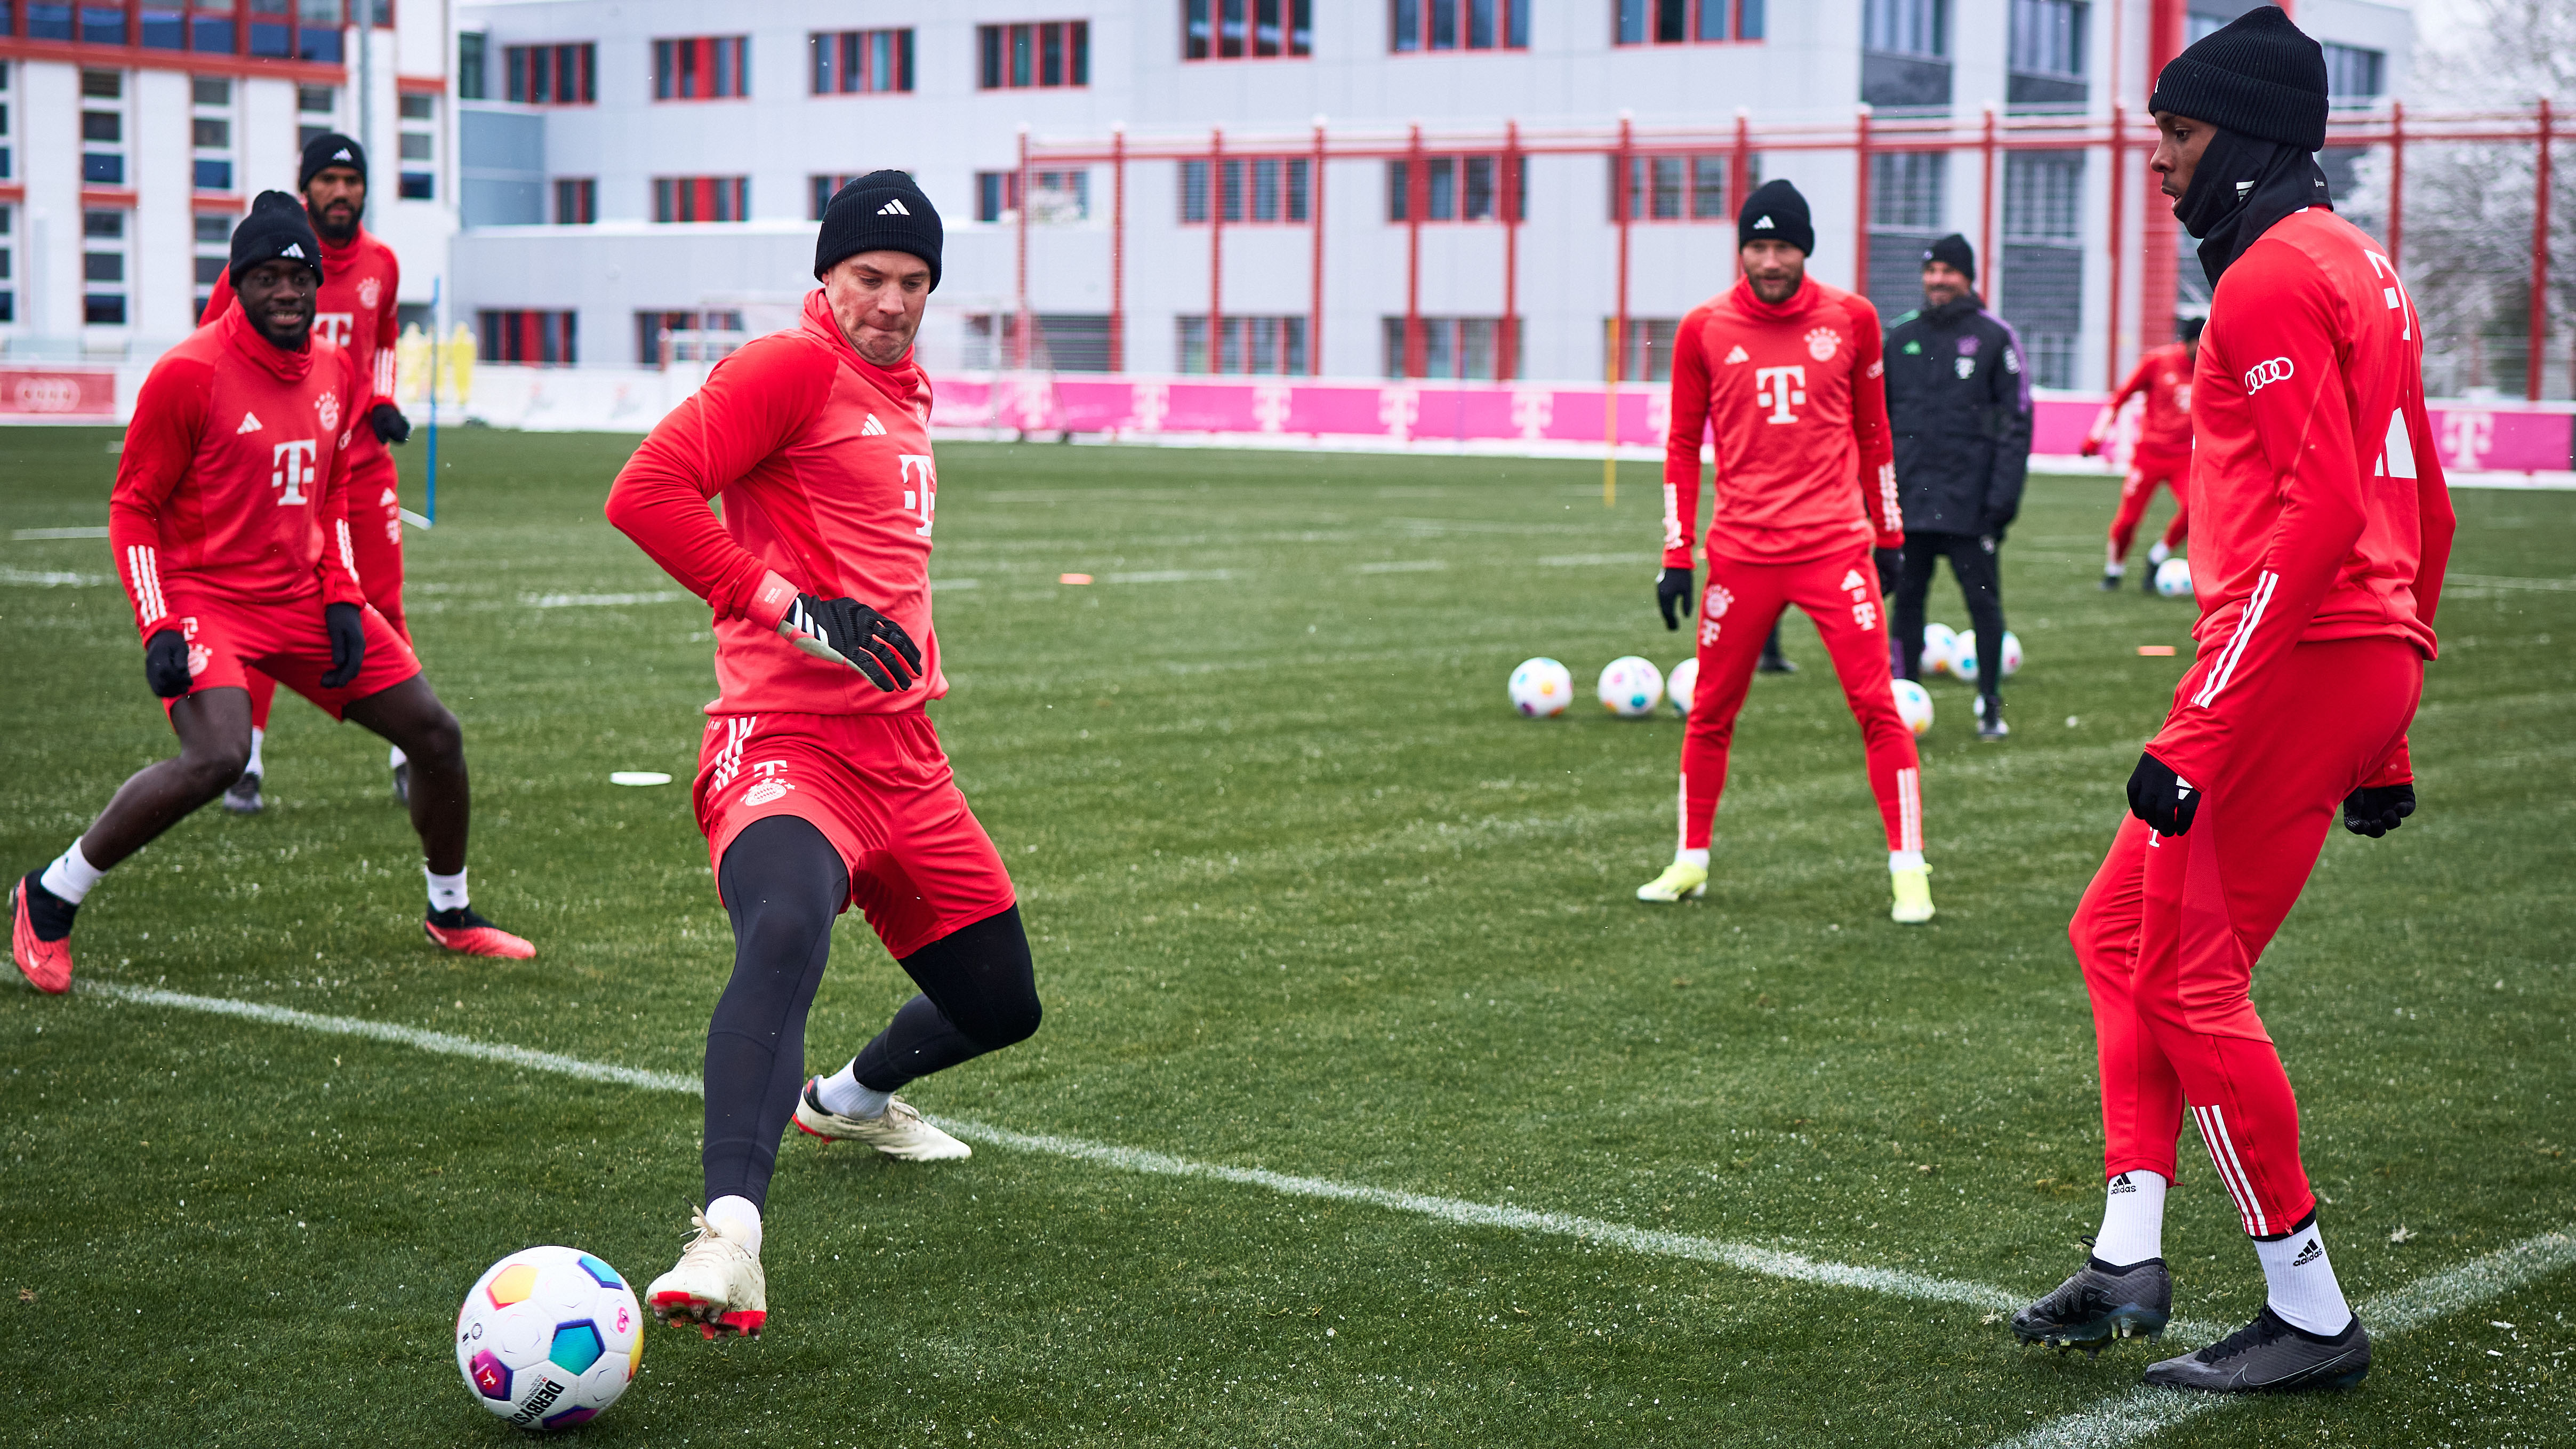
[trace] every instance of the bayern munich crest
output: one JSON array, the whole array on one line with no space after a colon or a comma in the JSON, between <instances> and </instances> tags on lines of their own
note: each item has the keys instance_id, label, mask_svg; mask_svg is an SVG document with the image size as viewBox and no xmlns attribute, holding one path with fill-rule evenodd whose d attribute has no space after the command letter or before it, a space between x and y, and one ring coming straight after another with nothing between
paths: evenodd
<instances>
[{"instance_id":1,"label":"bayern munich crest","mask_svg":"<svg viewBox=\"0 0 2576 1449\"><path fill-rule=\"evenodd\" d=\"M1832 360L1841 342L1839 334L1829 327L1819 327L1806 334L1804 340L1811 357L1819 362Z\"/></svg>"},{"instance_id":2,"label":"bayern munich crest","mask_svg":"<svg viewBox=\"0 0 2576 1449\"><path fill-rule=\"evenodd\" d=\"M381 284L378 278L370 277L361 280L357 289L357 294L360 305L363 309L373 311L377 306L381 296Z\"/></svg>"},{"instance_id":3,"label":"bayern munich crest","mask_svg":"<svg viewBox=\"0 0 2576 1449\"><path fill-rule=\"evenodd\" d=\"M315 404L318 419L323 430L327 432L336 431L340 416L340 404L335 392L324 392Z\"/></svg>"}]
</instances>

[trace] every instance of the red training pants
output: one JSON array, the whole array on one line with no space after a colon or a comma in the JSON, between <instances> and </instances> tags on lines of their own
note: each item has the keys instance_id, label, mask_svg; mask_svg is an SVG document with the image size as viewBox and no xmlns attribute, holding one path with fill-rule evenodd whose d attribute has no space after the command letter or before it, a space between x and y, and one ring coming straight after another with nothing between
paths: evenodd
<instances>
[{"instance_id":1,"label":"red training pants","mask_svg":"<svg viewBox=\"0 0 2576 1449\"><path fill-rule=\"evenodd\" d=\"M1864 541L1824 557L1787 564L1761 564L1723 558L1711 551L1697 644L1698 680L1681 752L1680 831L1683 849L1707 849L1724 784L1732 735L1764 641L1788 604L1798 605L1816 624L1863 737L1868 781L1880 808L1889 850L1922 849L1920 770L1914 739L1895 708L1885 617L1870 549Z\"/></svg>"},{"instance_id":2,"label":"red training pants","mask_svg":"<svg viewBox=\"0 0 2576 1449\"><path fill-rule=\"evenodd\" d=\"M2139 452L2123 482L2118 508L2109 530L2112 561L2125 561L2137 528L2159 484L2172 489L2177 509L2162 538L2168 550L2182 544L2187 535L2187 488L2192 455Z\"/></svg>"},{"instance_id":3,"label":"red training pants","mask_svg":"<svg viewBox=\"0 0 2576 1449\"><path fill-rule=\"evenodd\" d=\"M382 444L369 447L354 441L347 514L358 578L367 600L408 647L411 641L402 604L404 573L397 467ZM244 683L251 696L254 728L267 728L277 682L256 669L246 671ZM364 436L372 444L372 432Z\"/></svg>"},{"instance_id":4,"label":"red training pants","mask_svg":"<svg viewBox=\"0 0 2576 1449\"><path fill-rule=\"evenodd\" d=\"M2143 1168L2173 1178L2181 1116L2186 1102L2250 1236L2287 1235L2315 1204L2300 1158L2297 1104L2279 1056L2249 998L2251 970L2302 891L2343 801L2399 750L2421 691L2422 659L2402 640L2381 637L2301 644L2283 659L2258 727L2245 732L2220 781L2207 782L2189 832L2162 838L2133 816L2125 817L2069 928L2094 1012L2106 1142L2105 1177Z\"/></svg>"}]
</instances>

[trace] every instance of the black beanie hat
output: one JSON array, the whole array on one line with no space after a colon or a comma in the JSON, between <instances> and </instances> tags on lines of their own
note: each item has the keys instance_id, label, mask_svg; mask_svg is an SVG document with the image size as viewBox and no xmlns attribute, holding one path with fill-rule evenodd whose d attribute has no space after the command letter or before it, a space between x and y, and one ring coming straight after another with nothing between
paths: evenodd
<instances>
[{"instance_id":1,"label":"black beanie hat","mask_svg":"<svg viewBox=\"0 0 2576 1449\"><path fill-rule=\"evenodd\" d=\"M304 147L298 177L298 190L302 191L320 171L333 166L344 166L355 170L363 183L367 178L367 161L363 147L355 140L338 132L327 132L316 137Z\"/></svg>"},{"instance_id":2,"label":"black beanie hat","mask_svg":"<svg viewBox=\"0 0 2576 1449\"><path fill-rule=\"evenodd\" d=\"M2205 329L2206 316L2193 315L2180 318L2177 325L2177 337L2185 343L2196 343Z\"/></svg>"},{"instance_id":3,"label":"black beanie hat","mask_svg":"<svg viewBox=\"0 0 2576 1449\"><path fill-rule=\"evenodd\" d=\"M2298 29L2279 7L2267 5L2249 11L2190 46L2161 70L2149 102L2150 113L2167 112L2212 124L2248 137L2316 152L2324 146L2329 105L2328 75L2320 44Z\"/></svg>"},{"instance_id":4,"label":"black beanie hat","mask_svg":"<svg viewBox=\"0 0 2576 1449\"><path fill-rule=\"evenodd\" d=\"M1923 252L1923 261L1927 264L1938 261L1955 268L1971 281L1975 280L1976 272L1973 248L1962 234L1953 233L1937 239Z\"/></svg>"},{"instance_id":5,"label":"black beanie hat","mask_svg":"<svg viewBox=\"0 0 2576 1449\"><path fill-rule=\"evenodd\" d=\"M318 285L324 278L319 244L302 201L284 192L272 190L260 193L231 237L228 266L235 283L250 269L272 260L284 259L300 261L312 271Z\"/></svg>"},{"instance_id":6,"label":"black beanie hat","mask_svg":"<svg viewBox=\"0 0 2576 1449\"><path fill-rule=\"evenodd\" d=\"M941 277L942 224L938 213L910 176L900 170L886 169L864 175L843 186L829 201L818 233L814 271L818 279L843 259L870 250L889 249L913 254L928 264L931 290L935 290Z\"/></svg>"},{"instance_id":7,"label":"black beanie hat","mask_svg":"<svg viewBox=\"0 0 2576 1449\"><path fill-rule=\"evenodd\" d=\"M1814 233L1807 201L1788 180L1778 179L1765 183L1748 197L1738 216L1739 247L1758 239L1774 239L1789 243L1810 256L1814 250Z\"/></svg>"}]
</instances>

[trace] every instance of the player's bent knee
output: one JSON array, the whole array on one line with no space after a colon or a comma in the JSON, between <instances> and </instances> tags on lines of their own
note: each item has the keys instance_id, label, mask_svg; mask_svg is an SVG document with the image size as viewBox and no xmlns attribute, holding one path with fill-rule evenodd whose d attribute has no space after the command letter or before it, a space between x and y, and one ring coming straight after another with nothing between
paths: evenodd
<instances>
[{"instance_id":1,"label":"player's bent knee","mask_svg":"<svg viewBox=\"0 0 2576 1449\"><path fill-rule=\"evenodd\" d=\"M951 1012L952 1024L984 1051L993 1051L1025 1041L1034 1035L1042 1024L1043 1010L1032 980L1023 990L1004 994L1001 999L981 1003L961 1016Z\"/></svg>"}]
</instances>

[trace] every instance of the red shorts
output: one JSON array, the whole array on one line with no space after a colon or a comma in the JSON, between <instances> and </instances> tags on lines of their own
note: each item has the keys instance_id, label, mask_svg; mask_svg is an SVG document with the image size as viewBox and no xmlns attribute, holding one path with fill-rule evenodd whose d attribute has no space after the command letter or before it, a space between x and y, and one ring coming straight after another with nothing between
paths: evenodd
<instances>
[{"instance_id":1,"label":"red shorts","mask_svg":"<svg viewBox=\"0 0 2576 1449\"><path fill-rule=\"evenodd\" d=\"M246 673L252 668L295 691L338 720L348 705L417 676L422 670L408 644L372 606L360 606L367 650L358 675L337 689L323 687L320 680L332 668L332 652L320 597L287 604L248 604L190 592L179 584L168 589L168 607L187 641L192 693L221 687L248 688Z\"/></svg>"},{"instance_id":2,"label":"red shorts","mask_svg":"<svg viewBox=\"0 0 2576 1449\"><path fill-rule=\"evenodd\" d=\"M1011 907L1016 897L1002 860L955 783L948 759L925 712L888 715L778 714L711 716L704 736L693 801L719 880L724 854L741 830L765 816L794 815L813 824L837 849L851 873L850 898L898 960L943 937Z\"/></svg>"}]
</instances>

